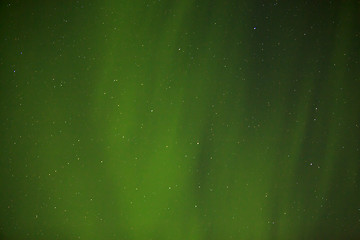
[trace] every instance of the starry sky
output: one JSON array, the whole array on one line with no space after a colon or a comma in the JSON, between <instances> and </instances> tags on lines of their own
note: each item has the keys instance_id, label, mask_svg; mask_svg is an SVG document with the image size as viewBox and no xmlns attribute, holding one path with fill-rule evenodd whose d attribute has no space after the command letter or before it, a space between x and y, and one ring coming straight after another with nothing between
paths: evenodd
<instances>
[{"instance_id":1,"label":"starry sky","mask_svg":"<svg viewBox=\"0 0 360 240\"><path fill-rule=\"evenodd\" d=\"M0 239L151 239L194 240L257 239L360 239L360 1L346 1L154 0L119 0L107 1L93 0L89 1L0 1L0 194Z\"/></svg>"}]
</instances>

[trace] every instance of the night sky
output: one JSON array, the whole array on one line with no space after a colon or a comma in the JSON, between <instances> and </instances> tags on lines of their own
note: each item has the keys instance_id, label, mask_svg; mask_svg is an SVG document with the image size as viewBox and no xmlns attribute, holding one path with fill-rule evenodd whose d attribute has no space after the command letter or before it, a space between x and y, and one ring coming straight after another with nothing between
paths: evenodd
<instances>
[{"instance_id":1,"label":"night sky","mask_svg":"<svg viewBox=\"0 0 360 240\"><path fill-rule=\"evenodd\" d=\"M170 240L283 239L360 239L360 1L289 1L167 0L145 1L129 0L99 1L0 1L0 239L87 239Z\"/></svg>"}]
</instances>

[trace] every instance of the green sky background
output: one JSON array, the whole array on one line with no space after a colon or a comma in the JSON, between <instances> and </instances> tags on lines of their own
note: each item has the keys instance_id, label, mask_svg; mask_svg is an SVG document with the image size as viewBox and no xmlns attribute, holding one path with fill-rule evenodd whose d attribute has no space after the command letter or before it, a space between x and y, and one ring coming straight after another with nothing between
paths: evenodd
<instances>
[{"instance_id":1,"label":"green sky background","mask_svg":"<svg viewBox=\"0 0 360 240\"><path fill-rule=\"evenodd\" d=\"M174 0L140 1L133 0L100 1L1 1L0 6L0 217L0 239L192 239L196 240L223 239L360 239L360 232L360 6L359 1L215 1Z\"/></svg>"}]
</instances>

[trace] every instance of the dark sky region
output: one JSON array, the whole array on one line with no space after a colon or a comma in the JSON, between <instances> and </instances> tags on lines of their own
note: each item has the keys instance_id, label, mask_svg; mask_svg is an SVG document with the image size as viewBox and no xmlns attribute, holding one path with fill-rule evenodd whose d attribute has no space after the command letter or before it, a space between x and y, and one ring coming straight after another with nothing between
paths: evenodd
<instances>
[{"instance_id":1,"label":"dark sky region","mask_svg":"<svg viewBox=\"0 0 360 240\"><path fill-rule=\"evenodd\" d=\"M95 239L161 240L292 239L360 239L360 1L227 1L164 0L64 1L5 1L0 2L0 226L0 239Z\"/></svg>"}]
</instances>

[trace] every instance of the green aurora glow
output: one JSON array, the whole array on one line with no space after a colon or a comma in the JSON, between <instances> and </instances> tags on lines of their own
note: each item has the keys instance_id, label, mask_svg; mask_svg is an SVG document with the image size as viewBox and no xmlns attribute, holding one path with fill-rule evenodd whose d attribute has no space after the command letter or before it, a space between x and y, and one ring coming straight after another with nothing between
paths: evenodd
<instances>
[{"instance_id":1,"label":"green aurora glow","mask_svg":"<svg viewBox=\"0 0 360 240\"><path fill-rule=\"evenodd\" d=\"M0 64L1 160L0 239L169 239L173 240L278 239L360 239L360 63L360 1L225 1L161 0L151 1L114 1L2 1L0 5L1 27Z\"/></svg>"}]
</instances>

